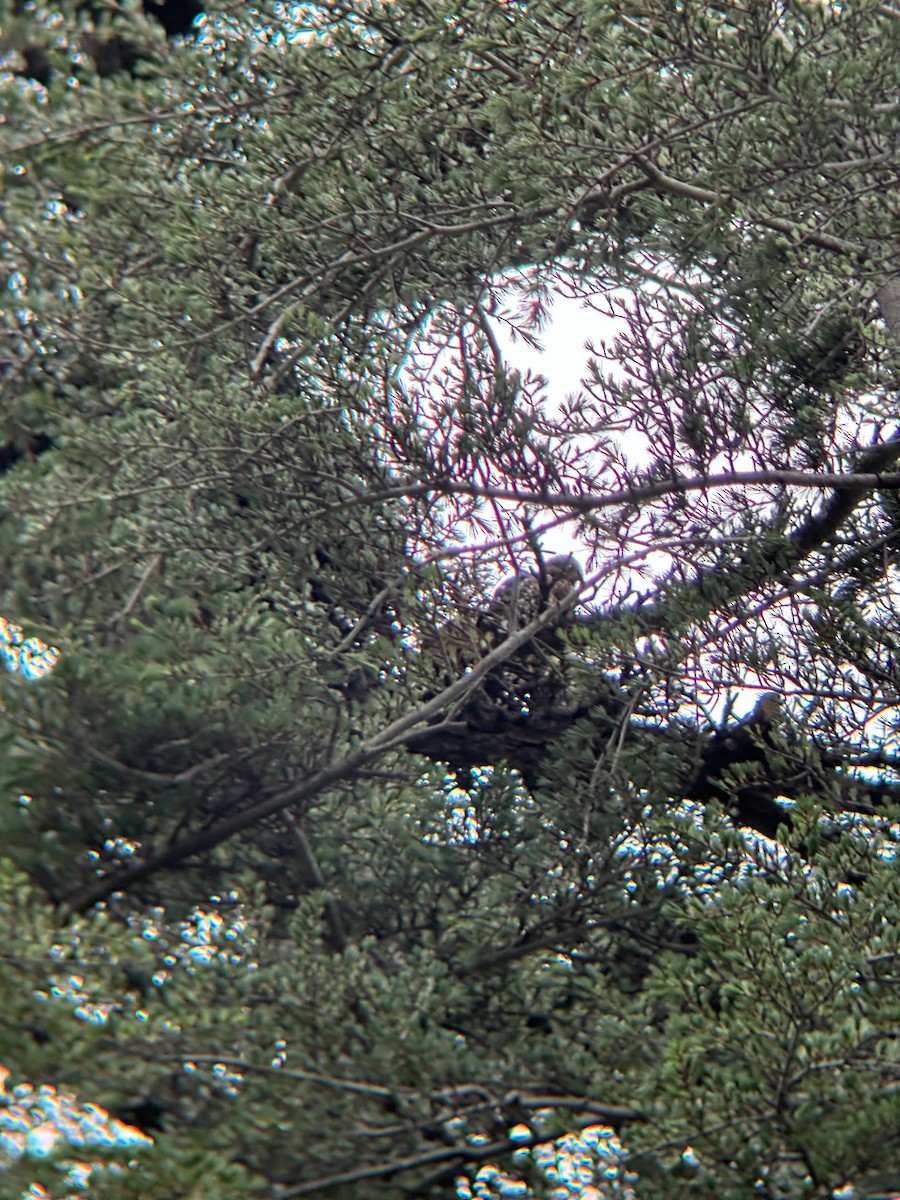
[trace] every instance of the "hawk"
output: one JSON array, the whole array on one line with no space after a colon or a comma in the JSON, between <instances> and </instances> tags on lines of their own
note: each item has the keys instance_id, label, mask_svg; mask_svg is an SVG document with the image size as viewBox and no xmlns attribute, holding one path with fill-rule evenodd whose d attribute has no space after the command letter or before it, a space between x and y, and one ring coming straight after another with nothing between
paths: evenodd
<instances>
[{"instance_id":1,"label":"hawk","mask_svg":"<svg viewBox=\"0 0 900 1200\"><path fill-rule=\"evenodd\" d=\"M795 795L797 791L815 788L815 781L795 751L787 754L783 739L783 699L777 692L767 692L761 696L753 711L742 720L715 732L702 748L686 795L702 803L717 799L738 816L740 822L771 838L775 838L779 824L790 824L790 817L778 800L779 795Z\"/></svg>"},{"instance_id":2,"label":"hawk","mask_svg":"<svg viewBox=\"0 0 900 1200\"><path fill-rule=\"evenodd\" d=\"M564 645L557 632L559 626L573 619L571 607L558 614L557 621L543 629L485 681L483 690L493 705L520 715L532 714L543 704L551 703L565 684L566 674L561 654ZM539 571L518 573L499 585L486 610L479 615L478 627L495 646L533 621L550 607L565 600L583 580L582 569L573 555L559 555L539 563Z\"/></svg>"},{"instance_id":3,"label":"hawk","mask_svg":"<svg viewBox=\"0 0 900 1200\"><path fill-rule=\"evenodd\" d=\"M576 558L570 554L555 556L542 563L538 572L518 573L498 586L486 612L486 624L506 637L533 621L549 606L559 603L569 595L573 588L583 582L583 573ZM571 617L570 609L560 618Z\"/></svg>"}]
</instances>

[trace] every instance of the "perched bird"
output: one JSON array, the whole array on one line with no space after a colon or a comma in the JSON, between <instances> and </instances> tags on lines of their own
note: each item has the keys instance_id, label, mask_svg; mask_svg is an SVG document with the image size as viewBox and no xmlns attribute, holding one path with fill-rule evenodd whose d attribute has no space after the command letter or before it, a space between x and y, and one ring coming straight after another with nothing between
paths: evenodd
<instances>
[{"instance_id":1,"label":"perched bird","mask_svg":"<svg viewBox=\"0 0 900 1200\"><path fill-rule=\"evenodd\" d=\"M572 554L555 556L540 564L538 572L518 573L498 586L485 614L485 625L507 637L533 621L550 606L561 602L568 596L572 589L583 581L583 573L576 558ZM571 617L570 609L561 618Z\"/></svg>"},{"instance_id":2,"label":"perched bird","mask_svg":"<svg viewBox=\"0 0 900 1200\"><path fill-rule=\"evenodd\" d=\"M539 571L518 573L499 585L489 603L484 608L462 607L455 617L435 630L434 648L440 673L439 682L444 686L464 675L473 665L552 606L564 601L583 580L581 568L573 555L558 555L540 563ZM546 626L487 677L473 695L469 707L479 708L484 719L486 699L491 710L500 705L518 712L533 708L538 693L548 701L558 692L565 675L562 663L563 640L557 630L573 621L572 607L567 607L558 614L558 619Z\"/></svg>"},{"instance_id":3,"label":"perched bird","mask_svg":"<svg viewBox=\"0 0 900 1200\"><path fill-rule=\"evenodd\" d=\"M745 731L758 739L766 735L777 726L784 713L783 697L777 692L771 691L765 693L760 697L751 713L739 724L738 729Z\"/></svg>"},{"instance_id":4,"label":"perched bird","mask_svg":"<svg viewBox=\"0 0 900 1200\"><path fill-rule=\"evenodd\" d=\"M565 686L566 676L563 660L564 641L559 635L559 629L570 625L574 618L572 607L559 611L557 619L543 628L485 681L484 691L493 705L522 714L533 713L543 705L551 704ZM521 572L499 585L486 610L477 615L477 629L486 649L500 644L553 606L563 602L583 580L582 569L573 555L558 555L540 563L538 572Z\"/></svg>"},{"instance_id":5,"label":"perched bird","mask_svg":"<svg viewBox=\"0 0 900 1200\"><path fill-rule=\"evenodd\" d=\"M783 701L777 692L767 692L761 696L752 712L740 722L716 731L703 747L686 794L702 803L714 798L723 801L738 817L739 821L771 838L775 837L779 825L790 824L790 816L777 799L781 793L796 794L795 786L804 782L803 763L785 761Z\"/></svg>"}]
</instances>

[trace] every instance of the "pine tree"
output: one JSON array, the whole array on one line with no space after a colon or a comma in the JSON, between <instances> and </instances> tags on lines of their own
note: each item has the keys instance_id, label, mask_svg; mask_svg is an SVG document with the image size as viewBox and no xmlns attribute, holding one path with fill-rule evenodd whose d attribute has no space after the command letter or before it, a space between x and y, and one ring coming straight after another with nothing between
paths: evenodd
<instances>
[{"instance_id":1,"label":"pine tree","mask_svg":"<svg viewBox=\"0 0 900 1200\"><path fill-rule=\"evenodd\" d=\"M898 261L896 200L900 16L890 4L499 3L349 0L324 6L224 5L169 42L151 14L67 3L60 18L18 5L2 78L3 260L9 282L0 306L0 604L12 666L40 638L59 658L40 680L12 669L0 681L0 988L6 1092L34 1110L45 1083L146 1133L138 1148L60 1146L51 1158L10 1161L5 1180L68 1195L73 1161L110 1157L121 1169L92 1171L92 1197L502 1196L578 1196L590 1180L604 1196L826 1197L843 1185L885 1190L898 1150L896 776ZM553 404L540 378L502 361L500 333L534 343L562 295L579 298L596 331L580 394ZM83 37L124 38L138 58L108 70ZM531 597L526 620L497 620L503 579ZM22 47L45 47L49 68L36 80ZM560 584L553 567L572 547L580 565Z\"/></svg>"}]
</instances>

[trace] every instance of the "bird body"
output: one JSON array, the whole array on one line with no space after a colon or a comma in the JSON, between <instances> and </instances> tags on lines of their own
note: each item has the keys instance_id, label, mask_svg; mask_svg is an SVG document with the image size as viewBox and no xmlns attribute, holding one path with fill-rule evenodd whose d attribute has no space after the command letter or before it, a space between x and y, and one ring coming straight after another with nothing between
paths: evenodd
<instances>
[{"instance_id":1,"label":"bird body","mask_svg":"<svg viewBox=\"0 0 900 1200\"><path fill-rule=\"evenodd\" d=\"M538 572L520 572L500 584L496 590L487 611L488 623L507 637L533 621L550 606L564 601L575 587L583 581L583 574L579 563L573 555L557 555L540 564Z\"/></svg>"},{"instance_id":2,"label":"bird body","mask_svg":"<svg viewBox=\"0 0 900 1200\"><path fill-rule=\"evenodd\" d=\"M582 570L573 555L559 555L540 562L537 572L521 572L501 582L487 606L460 614L437 630L436 647L445 683L462 675L475 663L550 609L572 598L573 589L583 582ZM572 603L563 606L530 640L520 646L484 680L474 703L483 704L485 696L492 707L512 708L520 713L533 708L535 695L539 694L548 699L557 694L565 673L562 666L563 639L558 636L560 627L574 620Z\"/></svg>"}]
</instances>

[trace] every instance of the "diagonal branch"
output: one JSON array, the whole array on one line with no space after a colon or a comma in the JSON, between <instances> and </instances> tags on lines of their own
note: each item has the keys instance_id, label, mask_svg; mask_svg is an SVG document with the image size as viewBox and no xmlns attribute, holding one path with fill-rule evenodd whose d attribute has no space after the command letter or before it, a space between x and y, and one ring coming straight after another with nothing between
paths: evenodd
<instances>
[{"instance_id":1,"label":"diagonal branch","mask_svg":"<svg viewBox=\"0 0 900 1200\"><path fill-rule=\"evenodd\" d=\"M128 867L113 872L78 890L65 900L64 906L69 912L84 911L115 892L124 890L159 871L215 847L234 835L291 806L309 802L339 783L352 778L361 770L395 747L405 745L411 734L426 726L455 704L466 699L491 672L514 656L542 630L558 623L562 614L576 605L580 589L574 588L561 603L550 606L533 621L506 639L462 676L403 716L395 720L341 759L323 768L304 780L262 801L199 830L146 853Z\"/></svg>"},{"instance_id":2,"label":"diagonal branch","mask_svg":"<svg viewBox=\"0 0 900 1200\"><path fill-rule=\"evenodd\" d=\"M785 583L800 563L827 543L838 531L864 498L881 485L880 472L900 459L900 430L887 440L874 444L862 454L851 473L836 487L820 511L811 515L783 539L776 540L772 546L759 548L759 541L754 545L752 560L737 561L729 565L719 564L699 570L692 579L653 604L642 607L635 615L643 632L671 632L727 603L748 595L766 582ZM612 617L621 618L627 610L621 608L595 618L597 628Z\"/></svg>"}]
</instances>

